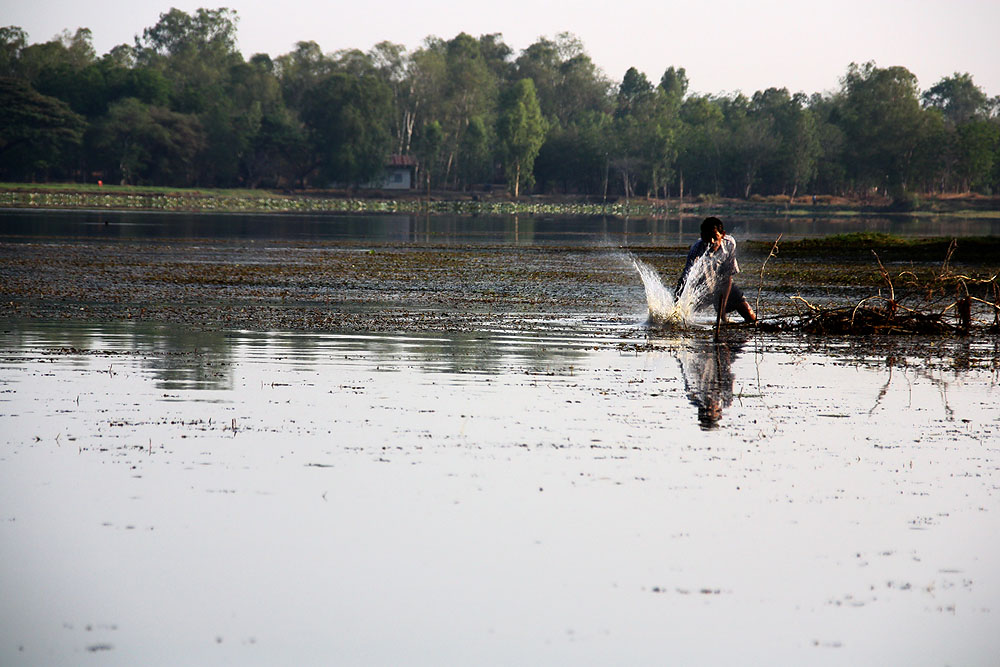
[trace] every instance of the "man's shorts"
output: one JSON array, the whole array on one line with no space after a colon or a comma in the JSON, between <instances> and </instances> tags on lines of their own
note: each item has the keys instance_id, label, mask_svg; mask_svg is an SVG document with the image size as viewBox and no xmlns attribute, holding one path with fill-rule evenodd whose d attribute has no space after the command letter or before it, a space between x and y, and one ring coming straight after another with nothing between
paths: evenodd
<instances>
[{"instance_id":1,"label":"man's shorts","mask_svg":"<svg viewBox=\"0 0 1000 667\"><path fill-rule=\"evenodd\" d=\"M736 311L745 298L741 289L734 283L732 283L728 299L726 305L726 313ZM719 300L721 303L722 294L720 294Z\"/></svg>"}]
</instances>

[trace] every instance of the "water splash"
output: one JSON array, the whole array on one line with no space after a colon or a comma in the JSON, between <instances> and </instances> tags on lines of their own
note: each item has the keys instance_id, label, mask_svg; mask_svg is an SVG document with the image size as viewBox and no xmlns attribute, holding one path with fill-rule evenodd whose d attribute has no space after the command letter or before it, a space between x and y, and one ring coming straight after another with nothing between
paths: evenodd
<instances>
[{"instance_id":1,"label":"water splash","mask_svg":"<svg viewBox=\"0 0 1000 667\"><path fill-rule=\"evenodd\" d=\"M711 271L707 276L705 271L706 265L704 256L698 258L693 264L686 278L687 289L682 289L680 298L676 297L674 291L666 287L655 269L633 255L629 254L629 258L643 282L647 301L649 323L660 326L689 326L695 324L695 315L705 304L711 302L710 296L713 291L714 284Z\"/></svg>"}]
</instances>

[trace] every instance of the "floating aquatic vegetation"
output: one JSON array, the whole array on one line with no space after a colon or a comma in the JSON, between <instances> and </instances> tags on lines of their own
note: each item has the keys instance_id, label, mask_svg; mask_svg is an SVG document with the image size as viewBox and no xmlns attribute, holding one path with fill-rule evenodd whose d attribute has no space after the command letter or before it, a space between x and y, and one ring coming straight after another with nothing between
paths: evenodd
<instances>
[{"instance_id":1,"label":"floating aquatic vegetation","mask_svg":"<svg viewBox=\"0 0 1000 667\"><path fill-rule=\"evenodd\" d=\"M226 192L175 191L166 193L108 189L104 192L76 191L33 191L15 190L0 192L0 208L74 208L117 210L144 210L178 212L306 213L369 213L533 215L658 216L675 210L676 206L664 202L639 200L594 203L496 199L477 199L437 200L417 198L389 199L348 197L325 194L279 194L262 191L248 191L244 194Z\"/></svg>"}]
</instances>

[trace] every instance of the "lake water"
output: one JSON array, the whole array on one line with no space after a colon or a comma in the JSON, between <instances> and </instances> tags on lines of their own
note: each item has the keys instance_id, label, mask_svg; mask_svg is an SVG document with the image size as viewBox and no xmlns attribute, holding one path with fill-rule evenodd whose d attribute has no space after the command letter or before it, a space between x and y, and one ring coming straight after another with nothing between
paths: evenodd
<instances>
[{"instance_id":1,"label":"lake water","mask_svg":"<svg viewBox=\"0 0 1000 667\"><path fill-rule=\"evenodd\" d=\"M698 239L702 214L662 219L634 219L558 216L486 216L446 215L424 216L401 214L301 215L189 214L144 212L0 210L0 231L2 236L49 236L86 239L175 239L194 238L362 241L385 243L472 243L532 245L583 245L610 244L628 246L689 245ZM963 218L952 216L930 217L891 216L818 217L784 216L778 212L772 217L726 218L727 230L744 240L772 241L780 234L787 240L861 231L875 231L907 237L951 237L1000 235L1000 220Z\"/></svg>"},{"instance_id":2,"label":"lake water","mask_svg":"<svg viewBox=\"0 0 1000 667\"><path fill-rule=\"evenodd\" d=\"M22 288L37 278L60 299L167 299L172 308L211 308L238 293L207 282L182 300L154 277L157 258L267 267L272 253L299 257L323 241L322 269L336 264L340 240L376 266L381 284L326 283L325 313L351 306L336 290L376 290L372 303L420 318L426 301L443 313L466 302L426 293L464 294L454 272L432 283L392 289L399 244L432 254L462 243L489 249L451 256L483 267L468 302L488 313L518 303L516 317L472 317L467 331L223 331L204 321L182 324L13 317L0 321L0 665L65 665L820 664L995 665L1000 651L1000 339L990 333L964 338L846 339L727 331L715 342L708 316L681 330L648 328L641 282L617 246L687 245L696 237L698 219L646 221L380 216L203 216L32 211L0 213L2 256ZM1000 233L994 221L782 221L730 220L742 238L802 237L868 228L911 236ZM548 279L559 299L487 302L499 263L524 262L518 281ZM577 251L592 245L613 247L615 257ZM50 257L83 246L73 264ZM54 288L70 280L86 281L63 296ZM115 267L114 250L128 247L129 261ZM537 294L514 282L497 292ZM594 274L586 283L561 277Z\"/></svg>"},{"instance_id":3,"label":"lake water","mask_svg":"<svg viewBox=\"0 0 1000 667\"><path fill-rule=\"evenodd\" d=\"M933 340L903 346L730 335L717 344L703 330L663 333L570 319L535 330L422 335L208 332L141 324L3 323L0 351L0 665L267 664L993 664L1000 653L1000 594L998 342Z\"/></svg>"}]
</instances>

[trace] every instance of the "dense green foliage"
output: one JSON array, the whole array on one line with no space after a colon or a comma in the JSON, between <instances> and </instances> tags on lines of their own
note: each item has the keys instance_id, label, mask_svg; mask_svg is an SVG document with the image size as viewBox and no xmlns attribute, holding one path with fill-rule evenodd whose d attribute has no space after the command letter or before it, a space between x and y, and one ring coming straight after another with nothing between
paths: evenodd
<instances>
[{"instance_id":1,"label":"dense green foliage","mask_svg":"<svg viewBox=\"0 0 1000 667\"><path fill-rule=\"evenodd\" d=\"M809 96L775 87L748 95L693 95L684 68L667 67L658 81L631 67L618 84L604 77L572 34L540 39L518 55L496 34L475 37L462 33L449 40L430 37L415 51L384 41L367 52L349 49L325 54L316 42L300 42L292 52L274 58L262 53L245 60L237 48L237 15L229 9L199 9L191 15L173 8L134 40L97 57L86 27L34 45L18 26L0 27L0 180L65 181L177 186L273 188L351 186L377 181L390 154L415 158L419 188L463 190L504 182L514 195L524 191L605 196L737 196L819 193L865 197L877 192L904 201L920 192L1000 192L1000 98L990 99L967 74L955 73L922 92L913 74L903 68L850 63L837 93Z\"/></svg>"},{"instance_id":2,"label":"dense green foliage","mask_svg":"<svg viewBox=\"0 0 1000 667\"><path fill-rule=\"evenodd\" d=\"M535 160L544 141L547 124L541 114L532 79L527 78L519 80L502 97L499 108L499 116L497 124L497 135L499 150L508 184L515 197L519 194L521 183L530 186L534 184L533 168Z\"/></svg>"}]
</instances>

